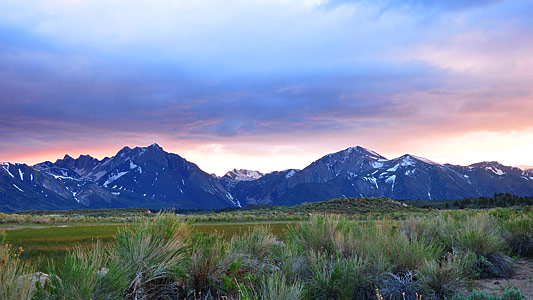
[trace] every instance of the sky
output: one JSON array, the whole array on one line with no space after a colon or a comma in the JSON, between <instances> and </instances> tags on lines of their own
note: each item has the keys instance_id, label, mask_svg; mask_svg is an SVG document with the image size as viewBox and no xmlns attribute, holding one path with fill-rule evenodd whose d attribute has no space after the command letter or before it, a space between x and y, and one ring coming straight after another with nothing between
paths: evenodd
<instances>
[{"instance_id":1,"label":"sky","mask_svg":"<svg viewBox=\"0 0 533 300\"><path fill-rule=\"evenodd\" d=\"M303 167L326 154L359 144L391 159L409 152L442 163L469 164L481 161L498 161L507 165L533 165L533 1L457 0L177 0L9 0L0 2L0 161L33 163L86 153L98 158L113 155L124 146L144 146L154 143L199 165L203 170L220 175L233 168L255 169L263 172Z\"/></svg>"}]
</instances>

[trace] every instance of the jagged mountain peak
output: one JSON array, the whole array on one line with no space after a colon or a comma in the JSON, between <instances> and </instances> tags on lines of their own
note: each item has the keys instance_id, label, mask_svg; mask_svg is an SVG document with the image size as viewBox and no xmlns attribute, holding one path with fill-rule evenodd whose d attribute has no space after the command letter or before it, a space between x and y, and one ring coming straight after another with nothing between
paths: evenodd
<instances>
[{"instance_id":1,"label":"jagged mountain peak","mask_svg":"<svg viewBox=\"0 0 533 300\"><path fill-rule=\"evenodd\" d=\"M153 148L163 150L163 149L159 144L155 143L154 143L150 145L146 148Z\"/></svg>"},{"instance_id":2,"label":"jagged mountain peak","mask_svg":"<svg viewBox=\"0 0 533 300\"><path fill-rule=\"evenodd\" d=\"M153 158L157 158L161 159L163 156L171 155L179 157L179 155L166 152L162 147L155 143L148 146L141 147L139 146L133 148L126 146L121 149L112 159L116 159L129 160L134 159L139 157L143 157L144 159Z\"/></svg>"},{"instance_id":3,"label":"jagged mountain peak","mask_svg":"<svg viewBox=\"0 0 533 300\"><path fill-rule=\"evenodd\" d=\"M364 154L371 157L378 159L386 159L386 158L374 151L364 147L358 145L358 146L348 148L345 150L343 151L348 151L350 152L355 150L356 151Z\"/></svg>"},{"instance_id":4,"label":"jagged mountain peak","mask_svg":"<svg viewBox=\"0 0 533 300\"><path fill-rule=\"evenodd\" d=\"M68 154L65 154L63 160L73 160L75 159Z\"/></svg>"},{"instance_id":5,"label":"jagged mountain peak","mask_svg":"<svg viewBox=\"0 0 533 300\"><path fill-rule=\"evenodd\" d=\"M337 152L328 154L314 162L310 165L324 163L331 167L336 165L338 170L340 166L349 166L354 167L354 165L359 165L358 169L359 168L363 168L370 167L377 162L386 161L387 159L374 151L368 149L360 146L354 146L341 150Z\"/></svg>"},{"instance_id":6,"label":"jagged mountain peak","mask_svg":"<svg viewBox=\"0 0 533 300\"><path fill-rule=\"evenodd\" d=\"M0 210L41 209L62 209L86 207L95 208L135 206L165 208L178 207L201 208L218 208L258 203L280 205L292 205L307 201L317 201L340 197L367 196L389 197L395 199L453 199L491 195L497 192L507 192L519 195L533 195L533 172L503 165L497 162L482 162L468 166L441 164L409 153L390 160L373 151L361 146L356 146L323 156L302 170L275 171L267 174L245 169L233 169L221 177L213 176L202 171L199 167L176 154L167 152L156 143L148 146L124 147L113 156L99 160L88 155L81 155L76 159L68 155L54 163L47 161L30 167L22 164L0 163Z\"/></svg>"},{"instance_id":7,"label":"jagged mountain peak","mask_svg":"<svg viewBox=\"0 0 533 300\"><path fill-rule=\"evenodd\" d=\"M386 158L374 151L364 147L360 146L355 146L353 147L349 147L340 151L331 154L325 155L330 157L333 156L343 155L344 156L365 156L372 159L379 160L386 160Z\"/></svg>"}]
</instances>

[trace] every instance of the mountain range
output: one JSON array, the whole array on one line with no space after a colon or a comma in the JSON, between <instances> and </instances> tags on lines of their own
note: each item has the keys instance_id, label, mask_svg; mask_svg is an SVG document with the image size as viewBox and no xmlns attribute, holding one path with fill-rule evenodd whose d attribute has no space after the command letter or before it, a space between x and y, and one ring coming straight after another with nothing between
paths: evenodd
<instances>
[{"instance_id":1,"label":"mountain range","mask_svg":"<svg viewBox=\"0 0 533 300\"><path fill-rule=\"evenodd\" d=\"M399 200L403 199L424 200L459 199L470 197L491 196L495 193L509 193L521 196L533 196L533 171L502 165L497 162L483 162L465 166L437 163L427 159L408 154L392 159L388 159L373 151L359 146L326 155L301 170L291 169L264 174L249 170L233 170L220 177L206 173L195 164L175 154L166 152L157 143L146 147L125 147L112 157L100 160L84 154L75 159L68 155L53 162L48 161L31 166L17 163L0 163L0 211L8 212L26 210L53 210L83 208L121 208L125 207L211 209L230 207L241 207L250 204L293 205L342 197L386 197Z\"/></svg>"}]
</instances>

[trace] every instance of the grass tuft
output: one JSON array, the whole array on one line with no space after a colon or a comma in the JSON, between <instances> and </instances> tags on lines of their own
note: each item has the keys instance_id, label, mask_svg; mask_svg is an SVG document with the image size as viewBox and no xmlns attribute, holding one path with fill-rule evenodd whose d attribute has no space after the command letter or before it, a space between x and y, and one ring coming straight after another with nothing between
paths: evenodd
<instances>
[{"instance_id":1,"label":"grass tuft","mask_svg":"<svg viewBox=\"0 0 533 300\"><path fill-rule=\"evenodd\" d=\"M20 260L20 256L23 251L23 248L14 249L11 245L3 243L3 237L0 237L0 299L11 299L30 300L35 292L36 288L35 281L32 268L27 263Z\"/></svg>"}]
</instances>

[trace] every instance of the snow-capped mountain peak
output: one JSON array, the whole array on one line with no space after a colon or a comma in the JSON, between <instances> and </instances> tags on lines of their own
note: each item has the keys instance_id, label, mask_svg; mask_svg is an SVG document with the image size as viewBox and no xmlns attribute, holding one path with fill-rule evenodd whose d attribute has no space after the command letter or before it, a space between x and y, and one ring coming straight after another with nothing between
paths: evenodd
<instances>
[{"instance_id":1,"label":"snow-capped mountain peak","mask_svg":"<svg viewBox=\"0 0 533 300\"><path fill-rule=\"evenodd\" d=\"M263 175L265 175L258 171L253 170L239 169L234 169L228 172L222 177L226 177L236 181L251 181L256 180L262 177Z\"/></svg>"}]
</instances>

